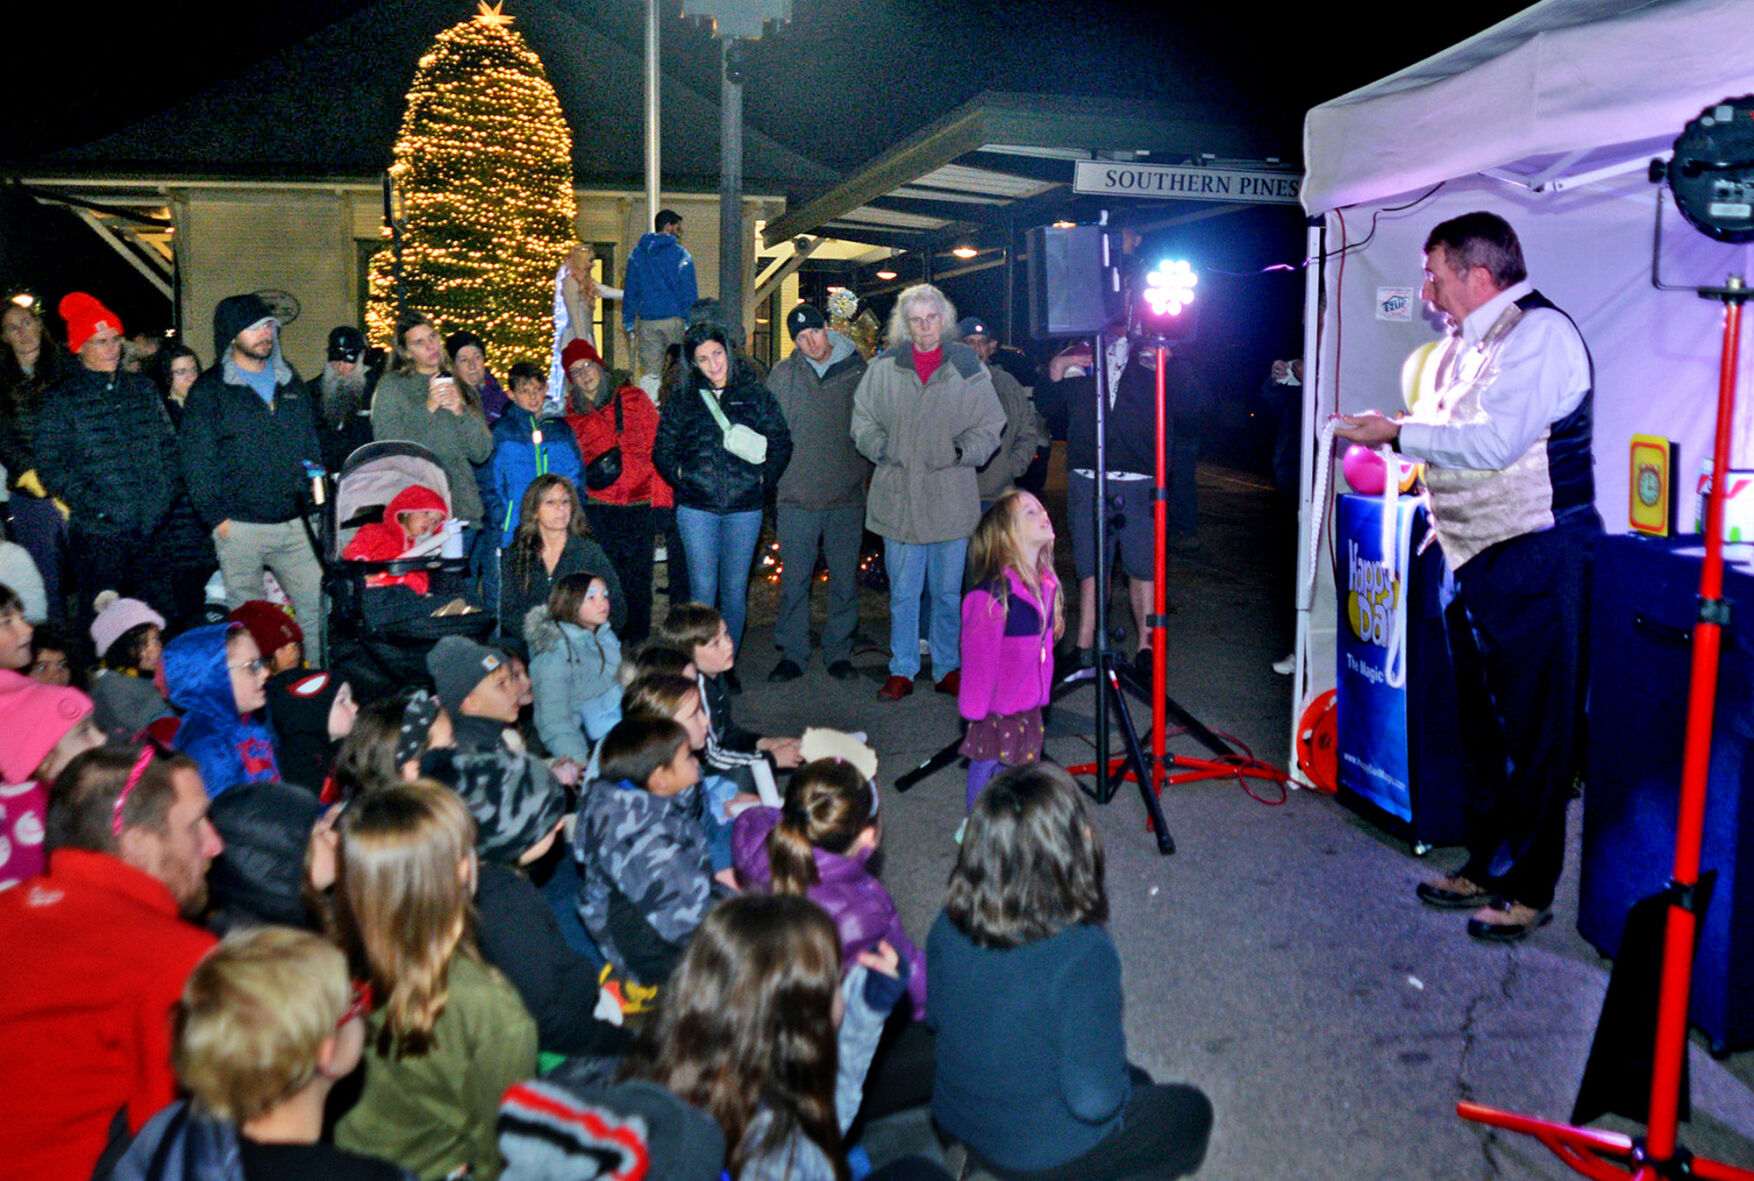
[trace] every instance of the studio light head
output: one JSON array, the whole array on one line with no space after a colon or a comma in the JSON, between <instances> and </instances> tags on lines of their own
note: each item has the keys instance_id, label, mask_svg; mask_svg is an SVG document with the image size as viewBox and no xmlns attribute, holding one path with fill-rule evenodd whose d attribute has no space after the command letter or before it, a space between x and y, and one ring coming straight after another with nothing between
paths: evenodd
<instances>
[{"instance_id":1,"label":"studio light head","mask_svg":"<svg viewBox=\"0 0 1754 1181\"><path fill-rule=\"evenodd\" d=\"M1134 300L1133 317L1136 330L1141 336L1169 341L1185 341L1191 339L1197 325L1197 311L1193 305L1199 276L1187 260L1166 260L1159 261L1144 277L1142 285Z\"/></svg>"},{"instance_id":2,"label":"studio light head","mask_svg":"<svg viewBox=\"0 0 1754 1181\"><path fill-rule=\"evenodd\" d=\"M1689 223L1714 240L1732 243L1754 240L1754 95L1725 100L1706 109L1687 125L1675 143L1666 177L1680 211Z\"/></svg>"}]
</instances>

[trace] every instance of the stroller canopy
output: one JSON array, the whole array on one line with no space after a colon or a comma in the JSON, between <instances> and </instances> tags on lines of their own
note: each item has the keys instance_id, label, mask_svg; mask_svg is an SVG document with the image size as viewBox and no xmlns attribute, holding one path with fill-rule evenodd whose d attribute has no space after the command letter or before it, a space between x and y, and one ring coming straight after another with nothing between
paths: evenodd
<instances>
[{"instance_id":1,"label":"stroller canopy","mask_svg":"<svg viewBox=\"0 0 1754 1181\"><path fill-rule=\"evenodd\" d=\"M403 441L376 441L356 449L345 461L338 479L333 506L334 524L329 561L336 561L362 525L381 520L385 506L405 489L418 484L431 489L444 500L448 516L452 502L446 472L434 453L420 444Z\"/></svg>"}]
</instances>

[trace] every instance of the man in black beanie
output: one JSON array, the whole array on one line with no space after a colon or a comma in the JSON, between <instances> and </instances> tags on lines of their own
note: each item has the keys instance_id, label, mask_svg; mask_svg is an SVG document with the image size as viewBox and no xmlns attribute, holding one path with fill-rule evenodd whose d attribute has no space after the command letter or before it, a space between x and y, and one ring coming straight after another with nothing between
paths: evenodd
<instances>
[{"instance_id":1,"label":"man in black beanie","mask_svg":"<svg viewBox=\"0 0 1754 1181\"><path fill-rule=\"evenodd\" d=\"M279 322L261 297L245 293L221 299L214 312L215 364L197 379L188 396L179 437L182 468L195 509L213 536L230 608L263 597L263 572L273 570L307 636L307 653L315 664L322 664L321 567L300 518L311 472L321 469L322 456L311 399L303 381L283 357L278 336Z\"/></svg>"},{"instance_id":2,"label":"man in black beanie","mask_svg":"<svg viewBox=\"0 0 1754 1181\"><path fill-rule=\"evenodd\" d=\"M330 472L338 472L349 455L357 448L373 441L370 414L372 395L381 372L382 350L368 350L362 332L352 325L340 325L331 330L328 336L326 364L317 379L310 384L316 412L324 465Z\"/></svg>"},{"instance_id":3,"label":"man in black beanie","mask_svg":"<svg viewBox=\"0 0 1754 1181\"><path fill-rule=\"evenodd\" d=\"M775 365L767 381L793 433L794 455L777 488L777 537L783 564L776 640L783 657L770 674L770 681L786 682L801 677L809 661L809 597L819 547L828 567L829 612L821 643L829 673L846 681L857 676L849 656L858 619L856 571L864 524L865 488L872 466L855 448L851 436L853 397L867 364L851 340L828 327L822 311L809 304L798 304L785 319L795 350Z\"/></svg>"}]
</instances>

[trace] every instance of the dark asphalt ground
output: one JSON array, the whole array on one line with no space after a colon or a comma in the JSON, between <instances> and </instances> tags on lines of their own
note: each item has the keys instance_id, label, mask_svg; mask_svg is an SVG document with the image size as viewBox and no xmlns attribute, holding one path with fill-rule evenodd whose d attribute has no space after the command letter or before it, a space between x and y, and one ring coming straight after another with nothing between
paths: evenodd
<instances>
[{"instance_id":1,"label":"dark asphalt ground","mask_svg":"<svg viewBox=\"0 0 1754 1181\"><path fill-rule=\"evenodd\" d=\"M1558 1120L1569 1116L1611 967L1576 933L1579 806L1572 806L1570 850L1553 923L1518 946L1484 946L1465 936L1464 913L1429 911L1412 894L1421 876L1459 864L1461 849L1437 849L1423 859L1327 795L1293 790L1282 806L1264 806L1232 780L1169 788L1162 800L1179 851L1161 857L1146 830L1140 796L1131 784L1092 814L1106 846L1113 932L1124 963L1129 1053L1159 1080L1196 1083L1211 1096L1218 1116L1202 1178L1225 1181L1343 1177L1359 1181L1475 1181L1576 1176L1533 1140L1464 1123L1453 1112L1459 1098ZM1262 560L1270 495L1264 480L1207 464L1200 471L1200 552L1171 561L1171 694L1205 723L1282 765L1289 725L1288 681L1269 670L1279 651ZM770 733L795 733L809 723L867 730L881 757L884 786L955 737L954 700L926 690L895 704L875 701L888 654L871 651L855 659L865 678L844 684L827 677L818 656L802 681L775 687L764 680L776 659L759 588L740 668L745 689L738 720ZM882 873L910 933L922 940L940 906L963 799L962 772L950 768L903 795L885 792ZM1694 1121L1681 1135L1696 1153L1754 1168L1754 1051L1713 1061L1696 1035L1692 1051ZM1087 690L1054 709L1046 749L1065 764L1089 760L1093 707ZM930 1143L921 1122L903 1120L870 1133L873 1156ZM888 640L883 596L866 594L861 629L881 644ZM1064 497L1049 497L1065 551ZM1637 1134L1637 1126L1611 1116L1595 1126ZM1199 748L1183 737L1170 750L1193 756Z\"/></svg>"}]
</instances>

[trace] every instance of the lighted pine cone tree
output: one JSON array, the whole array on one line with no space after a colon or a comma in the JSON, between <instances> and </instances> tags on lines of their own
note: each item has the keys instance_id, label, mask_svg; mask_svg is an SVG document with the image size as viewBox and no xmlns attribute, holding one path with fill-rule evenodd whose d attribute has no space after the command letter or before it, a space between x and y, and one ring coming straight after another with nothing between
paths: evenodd
<instances>
[{"instance_id":1,"label":"lighted pine cone tree","mask_svg":"<svg viewBox=\"0 0 1754 1181\"><path fill-rule=\"evenodd\" d=\"M572 185L570 132L541 62L496 6L481 3L478 15L441 33L417 67L390 171L402 201L404 223L402 273L407 308L430 314L445 332L467 327L481 336L497 358L545 358L551 348L554 274L575 238L576 202ZM374 344L390 345L396 312L392 250L387 242L371 259L367 327Z\"/></svg>"}]
</instances>

